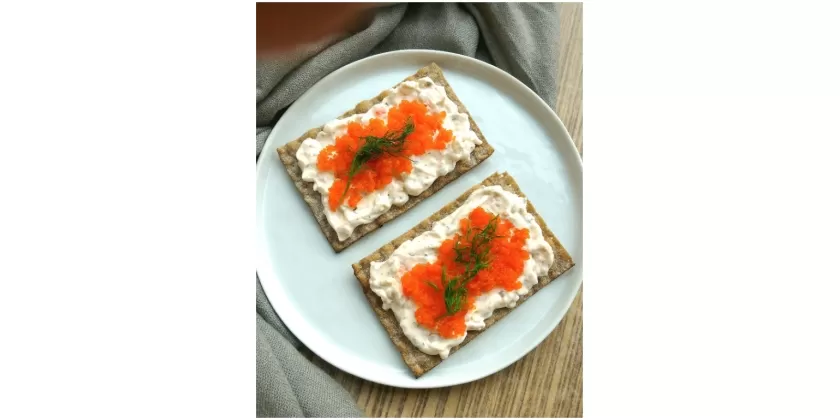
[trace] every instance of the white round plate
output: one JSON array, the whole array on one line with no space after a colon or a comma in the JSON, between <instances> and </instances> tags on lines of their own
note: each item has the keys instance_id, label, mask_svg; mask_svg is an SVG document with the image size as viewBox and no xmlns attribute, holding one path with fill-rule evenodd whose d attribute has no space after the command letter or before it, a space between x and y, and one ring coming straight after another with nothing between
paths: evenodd
<instances>
[{"instance_id":1,"label":"white round plate","mask_svg":"<svg viewBox=\"0 0 840 420\"><path fill-rule=\"evenodd\" d=\"M431 388L456 385L480 379L505 368L533 349L558 325L576 295L582 280L582 162L565 127L549 106L517 79L492 66L468 57L438 51L404 50L370 57L345 66L318 82L289 108L272 131L257 162L256 226L257 272L267 296L280 318L308 348L332 365L355 376L386 385L407 388ZM363 294L350 265L411 228L496 171L510 173L576 262L576 266L533 296L492 327L417 380L401 358ZM332 250L277 156L276 148L323 124L399 82L431 62L436 62L496 152L487 160L402 215L339 253Z\"/></svg>"}]
</instances>

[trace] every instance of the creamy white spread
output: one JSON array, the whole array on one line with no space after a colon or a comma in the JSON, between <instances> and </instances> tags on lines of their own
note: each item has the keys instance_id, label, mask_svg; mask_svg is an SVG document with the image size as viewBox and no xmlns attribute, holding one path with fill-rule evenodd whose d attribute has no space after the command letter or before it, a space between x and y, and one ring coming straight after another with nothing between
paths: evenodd
<instances>
[{"instance_id":1,"label":"creamy white spread","mask_svg":"<svg viewBox=\"0 0 840 420\"><path fill-rule=\"evenodd\" d=\"M350 237L357 226L369 223L387 211L394 205L403 205L412 196L418 195L427 189L437 178L453 171L458 161L470 159L470 154L481 141L471 128L467 114L460 113L456 104L446 94L444 87L433 82L429 77L404 82L391 90L387 97L364 114L359 114L327 123L315 138L304 139L296 154L303 180L314 183L314 189L320 193L328 222L342 241ZM368 123L372 118L384 118L390 109L404 100L418 100L425 104L430 112L446 112L442 127L452 131L453 137L444 150L433 150L419 156L412 156L413 168L411 172L401 177L397 177L387 186L363 197L354 210L344 203L335 211L331 211L328 202L329 190L335 179L334 173L317 170L317 158L322 149L347 133L347 125L352 122Z\"/></svg>"},{"instance_id":2,"label":"creamy white spread","mask_svg":"<svg viewBox=\"0 0 840 420\"><path fill-rule=\"evenodd\" d=\"M478 207L508 220L518 229L529 229L529 238L524 245L530 255L518 280L523 284L520 289L512 291L497 288L478 297L475 302L475 307L466 314L467 330L482 330L485 326L484 321L491 316L494 310L505 307L513 308L521 296L526 294L538 281L538 276L547 274L549 267L553 264L554 254L534 216L528 212L525 199L498 186L487 186L479 189L472 193L464 204L452 213L434 224L431 229L402 244L384 261L371 263L370 287L383 300L383 308L392 310L399 322L403 332L418 349L430 355L438 355L442 358L448 357L451 348L461 343L466 336L448 339L418 324L415 318L416 304L402 293L401 277L418 263L433 263L437 258L438 249L445 240L454 237L459 228L459 221L469 215L471 211Z\"/></svg>"}]
</instances>

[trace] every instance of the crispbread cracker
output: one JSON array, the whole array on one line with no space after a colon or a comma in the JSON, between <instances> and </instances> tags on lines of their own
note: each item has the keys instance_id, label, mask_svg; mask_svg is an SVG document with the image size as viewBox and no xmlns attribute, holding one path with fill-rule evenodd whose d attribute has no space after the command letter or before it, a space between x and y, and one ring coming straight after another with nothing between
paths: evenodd
<instances>
[{"instance_id":1,"label":"crispbread cracker","mask_svg":"<svg viewBox=\"0 0 840 420\"><path fill-rule=\"evenodd\" d=\"M462 205L475 190L484 186L499 185L505 190L526 198L528 212L534 215L542 230L545 239L554 250L554 262L546 275L538 277L538 283L533 286L526 295L520 297L517 307L528 298L562 274L574 266L574 262L560 242L550 230L511 176L507 172L493 174L481 183L469 189L458 198L407 232L360 261L352 265L354 272L362 287L365 295L391 339L401 353L404 360L416 377L419 377L441 363L442 359L438 356L428 355L416 348L404 334L393 311L382 309L382 299L369 288L370 264L374 261L382 261L388 258L403 242L413 239L431 228L434 223L442 219ZM485 322L485 329L478 331L468 331L466 338L461 344L452 348L450 354L469 343L473 339L515 309L504 308L496 310Z\"/></svg>"},{"instance_id":2,"label":"crispbread cracker","mask_svg":"<svg viewBox=\"0 0 840 420\"><path fill-rule=\"evenodd\" d=\"M304 139L316 137L323 127L311 129L299 138L277 149L278 154L287 171L304 200L310 208L318 224L335 252L339 252L367 234L372 232L407 211L420 202L487 159L494 151L463 104L459 99L445 78L441 68L432 62L401 82L417 80L424 77L430 77L435 83L444 87L448 98L457 104L459 111L468 115L471 127L482 143L476 146L468 161L459 161L453 171L436 179L431 186L419 195L410 197L404 205L393 206L386 212L370 223L358 226L347 240L340 241L337 234L327 220L320 192L313 190L313 184L302 179L302 171L298 164L296 153ZM353 109L341 115L339 119L366 112L372 107L386 98L389 93L386 89L376 97L361 102Z\"/></svg>"}]
</instances>

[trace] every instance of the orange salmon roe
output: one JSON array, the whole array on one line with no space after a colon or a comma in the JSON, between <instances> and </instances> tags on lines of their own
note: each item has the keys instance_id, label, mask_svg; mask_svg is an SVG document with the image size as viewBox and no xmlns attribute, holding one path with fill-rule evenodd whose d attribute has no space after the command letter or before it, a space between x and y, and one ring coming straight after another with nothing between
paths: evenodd
<instances>
[{"instance_id":1,"label":"orange salmon roe","mask_svg":"<svg viewBox=\"0 0 840 420\"><path fill-rule=\"evenodd\" d=\"M352 178L350 187L345 196L345 200L350 207L354 208L364 195L385 187L396 177L410 172L413 167L409 157L423 154L430 150L443 150L453 137L451 131L442 127L446 112L434 113L430 112L424 103L417 101L403 101L389 110L385 119L373 118L366 124L355 122L348 123L347 134L337 138L336 143L325 147L320 153L317 160L317 168L322 171L332 171L337 177L329 191L329 206L333 212L339 207L342 196L345 192L350 168L358 149L364 145L366 136L384 137L387 132L402 132L409 117L414 125L414 130L406 139L401 153L396 156L384 153L369 160Z\"/></svg>"},{"instance_id":2,"label":"orange salmon roe","mask_svg":"<svg viewBox=\"0 0 840 420\"><path fill-rule=\"evenodd\" d=\"M445 338L454 338L462 336L466 332L465 317L467 312L474 307L475 298L498 287L508 291L518 290L522 285L518 280L530 255L524 248L530 232L526 229L516 229L507 219L499 218L495 233L498 237L491 240L489 244L490 266L482 270L467 283L467 299L461 310L448 317L443 294L444 286L441 282L443 267L446 267L447 279L464 273L466 267L455 261L456 255L454 251L455 244L470 246L463 239L470 236L468 229L473 233L481 230L489 223L493 216L479 206L460 222L460 233L442 243L437 259L433 264L422 263L415 266L401 277L403 293L417 304L415 316L419 324Z\"/></svg>"}]
</instances>

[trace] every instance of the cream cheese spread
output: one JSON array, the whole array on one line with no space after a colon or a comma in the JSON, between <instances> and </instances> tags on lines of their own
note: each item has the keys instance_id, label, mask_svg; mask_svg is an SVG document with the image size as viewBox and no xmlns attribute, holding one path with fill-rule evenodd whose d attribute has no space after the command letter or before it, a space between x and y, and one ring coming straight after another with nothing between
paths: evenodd
<instances>
[{"instance_id":1,"label":"cream cheese spread","mask_svg":"<svg viewBox=\"0 0 840 420\"><path fill-rule=\"evenodd\" d=\"M455 236L459 228L459 221L469 215L471 211L478 207L508 220L518 229L528 229L529 237L525 246L530 255L518 280L522 285L520 289L511 291L497 288L478 297L472 310L468 311L466 317L467 330L482 330L485 326L484 322L497 309L505 307L514 308L521 295L526 295L538 281L538 276L546 275L554 260L553 250L543 236L542 230L535 217L527 211L527 204L525 199L498 186L488 186L475 190L461 207L433 225L430 230L409 241L403 243L384 261L371 263L370 287L382 300L384 309L393 311L404 333L415 346L426 354L448 357L451 348L461 343L466 338L466 334L449 340L418 324L415 318L416 304L402 293L401 277L414 266L421 263L433 263L437 258L438 249L444 241Z\"/></svg>"},{"instance_id":2,"label":"cream cheese spread","mask_svg":"<svg viewBox=\"0 0 840 420\"><path fill-rule=\"evenodd\" d=\"M331 121L313 138L304 139L296 154L303 180L314 183L313 188L320 193L327 220L337 234L339 240L345 240L351 236L356 227L371 222L395 205L403 205L412 196L418 195L430 187L436 179L453 171L458 161L470 159L470 154L481 141L471 128L467 114L459 112L457 105L447 96L444 88L426 77L415 81L407 81L390 90L388 96L365 113ZM447 112L442 126L453 133L453 140L448 142L444 150L431 150L422 155L412 157L413 169L403 177L397 177L388 185L363 197L354 209L343 203L333 212L328 205L329 190L336 178L332 172L320 171L317 167L317 158L322 149L347 133L347 125L352 122L367 123L373 118L383 117L403 100L418 100L425 104L430 112Z\"/></svg>"}]
</instances>

